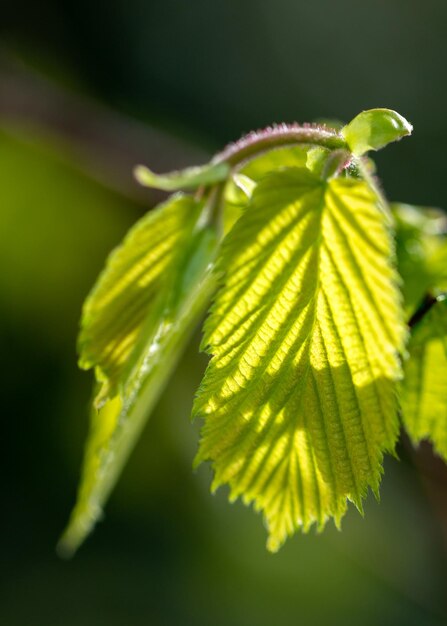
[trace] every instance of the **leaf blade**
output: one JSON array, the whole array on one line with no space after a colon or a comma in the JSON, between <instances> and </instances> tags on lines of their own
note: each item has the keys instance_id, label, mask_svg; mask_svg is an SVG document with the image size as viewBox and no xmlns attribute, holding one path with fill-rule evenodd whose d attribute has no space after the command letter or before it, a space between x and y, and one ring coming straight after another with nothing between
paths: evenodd
<instances>
[{"instance_id":1,"label":"leaf blade","mask_svg":"<svg viewBox=\"0 0 447 626\"><path fill-rule=\"evenodd\" d=\"M203 206L190 197L178 194L146 214L129 232L121 245L112 252L107 261L106 266L84 304L78 343L80 368L87 369L94 367L97 378L102 384L96 400L98 407L117 393L119 382L125 374L131 356L138 342L138 338L146 319L152 310L160 308L160 296L166 284L166 277L176 262L177 251L185 245Z\"/></svg>"},{"instance_id":2,"label":"leaf blade","mask_svg":"<svg viewBox=\"0 0 447 626\"><path fill-rule=\"evenodd\" d=\"M218 240L218 234L214 226L200 220L196 215L196 223L192 225L182 248L177 248L175 265L170 267L171 278L160 285L161 292L153 309L147 312L147 318L142 326L134 352L129 357L129 365L125 374L120 378L116 394L105 402L98 412L93 410L76 504L59 544L59 551L65 555L72 555L91 531L101 515L103 507L121 472L152 410L167 382L198 320L203 313L215 288L214 261Z\"/></svg>"},{"instance_id":3,"label":"leaf blade","mask_svg":"<svg viewBox=\"0 0 447 626\"><path fill-rule=\"evenodd\" d=\"M389 262L392 247L384 217L372 190L362 181L335 179L326 184L304 168L286 170L266 176L255 189L251 203L224 243L220 267L224 277L205 327L204 343L213 354L195 403L194 414L205 418L197 461L211 460L215 474L213 488L228 482L231 498L241 497L263 511L270 531L268 548L274 550L299 527L307 528L315 521L321 528L330 515L338 522L346 509L347 497L360 507L368 486L378 490L383 452L393 449L398 430L394 386L401 373L397 353L403 349L405 333L395 271ZM356 249L359 241L363 244L361 256ZM338 332L348 324L350 332ZM363 341L362 333L368 335L368 342ZM355 215L350 212L354 201Z\"/></svg>"},{"instance_id":4,"label":"leaf blade","mask_svg":"<svg viewBox=\"0 0 447 626\"><path fill-rule=\"evenodd\" d=\"M344 138L353 154L360 156L371 150L379 150L392 142L397 141L406 136L411 135L413 128L411 124L397 112L389 109L381 108L363 111L358 115L347 125L341 130L341 134Z\"/></svg>"}]
</instances>

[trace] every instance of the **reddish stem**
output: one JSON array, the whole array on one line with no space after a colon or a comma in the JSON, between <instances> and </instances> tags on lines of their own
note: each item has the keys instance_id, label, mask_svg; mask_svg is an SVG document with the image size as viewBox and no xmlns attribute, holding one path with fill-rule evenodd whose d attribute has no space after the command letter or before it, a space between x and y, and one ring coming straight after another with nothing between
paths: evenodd
<instances>
[{"instance_id":1,"label":"reddish stem","mask_svg":"<svg viewBox=\"0 0 447 626\"><path fill-rule=\"evenodd\" d=\"M246 160L270 149L283 146L301 144L311 144L333 149L340 149L347 148L345 140L335 129L316 124L308 124L300 125L296 123L289 124L283 123L260 130L251 132L237 141L230 144L214 157L212 163L218 163L225 162L232 166L238 165Z\"/></svg>"}]
</instances>

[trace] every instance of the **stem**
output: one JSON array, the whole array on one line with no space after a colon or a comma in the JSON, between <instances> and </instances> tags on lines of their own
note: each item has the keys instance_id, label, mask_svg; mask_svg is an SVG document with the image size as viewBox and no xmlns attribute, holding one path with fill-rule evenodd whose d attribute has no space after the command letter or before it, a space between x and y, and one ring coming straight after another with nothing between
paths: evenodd
<instances>
[{"instance_id":1,"label":"stem","mask_svg":"<svg viewBox=\"0 0 447 626\"><path fill-rule=\"evenodd\" d=\"M344 169L348 167L350 163L352 158L352 154L346 150L338 149L332 151L327 157L323 169L321 176L323 180L328 180L331 178L339 176Z\"/></svg>"},{"instance_id":2,"label":"stem","mask_svg":"<svg viewBox=\"0 0 447 626\"><path fill-rule=\"evenodd\" d=\"M197 228L202 228L205 226L214 226L216 230L217 235L221 238L223 234L223 223L222 199L226 181L219 183L208 189L200 187L196 195L196 199L203 199L205 202L204 207L197 223Z\"/></svg>"},{"instance_id":3,"label":"stem","mask_svg":"<svg viewBox=\"0 0 447 626\"><path fill-rule=\"evenodd\" d=\"M235 142L231 143L213 158L212 163L226 162L231 166L237 166L245 161L273 148L303 144L311 144L331 149L348 149L346 142L337 130L314 124L307 125L289 124L284 123L252 132Z\"/></svg>"},{"instance_id":4,"label":"stem","mask_svg":"<svg viewBox=\"0 0 447 626\"><path fill-rule=\"evenodd\" d=\"M435 295L429 292L425 296L417 309L408 321L408 325L410 329L412 328L422 320L437 302L444 301L447 297L447 293L442 293Z\"/></svg>"}]
</instances>

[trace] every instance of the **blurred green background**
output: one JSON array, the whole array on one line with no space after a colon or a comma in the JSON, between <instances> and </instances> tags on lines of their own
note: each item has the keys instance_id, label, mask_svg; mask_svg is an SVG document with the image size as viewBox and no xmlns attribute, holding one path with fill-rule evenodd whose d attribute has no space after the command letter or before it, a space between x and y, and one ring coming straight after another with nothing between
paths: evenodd
<instances>
[{"instance_id":1,"label":"blurred green background","mask_svg":"<svg viewBox=\"0 0 447 626\"><path fill-rule=\"evenodd\" d=\"M330 524L323 535L296 536L276 555L267 554L262 520L240 504L228 505L225 492L209 495L210 469L191 470L199 428L188 421L194 391L206 362L197 352L199 333L158 406L106 510L106 519L71 562L60 561L54 547L74 501L86 428L92 377L77 370L75 344L81 305L109 250L120 241L129 226L161 197L139 189L130 176L133 164L144 161L157 171L203 162L213 151L251 129L277 121L310 121L324 116L348 121L362 109L382 106L396 109L415 125L414 136L376 156L380 175L391 200L447 207L445 179L447 132L447 3L443 0L342 0L210 1L200 0L96 0L16 0L2 7L0 19L0 374L3 416L0 623L6 626L261 626L312 625L415 626L447 624L447 471L426 445L415 453L404 439L398 450L401 462L387 458L380 505L369 496L364 519L351 509L339 534Z\"/></svg>"}]
</instances>

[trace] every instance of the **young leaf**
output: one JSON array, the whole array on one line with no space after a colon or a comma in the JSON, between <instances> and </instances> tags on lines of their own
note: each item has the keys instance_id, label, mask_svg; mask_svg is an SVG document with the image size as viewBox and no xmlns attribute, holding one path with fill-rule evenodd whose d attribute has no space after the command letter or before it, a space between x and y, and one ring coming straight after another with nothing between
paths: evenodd
<instances>
[{"instance_id":1,"label":"young leaf","mask_svg":"<svg viewBox=\"0 0 447 626\"><path fill-rule=\"evenodd\" d=\"M424 439L430 439L436 451L447 461L447 297L443 295L432 299L429 303L431 307L423 318L413 325L409 344L409 354L404 367L405 376L403 381L401 398L403 422L408 433L415 444Z\"/></svg>"},{"instance_id":2,"label":"young leaf","mask_svg":"<svg viewBox=\"0 0 447 626\"><path fill-rule=\"evenodd\" d=\"M264 512L269 531L268 549L275 551L298 527L307 530L314 521L321 529L330 515L338 522L346 510L347 497L361 509L368 486L378 492L384 451L393 451L398 430L395 394L401 371L399 358L406 336L386 215L373 190L364 181L344 178L325 182L306 168L292 168L266 175L257 185L247 209L226 238L219 264L223 279L206 324L204 342L212 356L195 403L194 414L205 419L197 461L211 460L215 473L213 488L229 483L232 500L240 496Z\"/></svg>"},{"instance_id":3,"label":"young leaf","mask_svg":"<svg viewBox=\"0 0 447 626\"><path fill-rule=\"evenodd\" d=\"M130 230L122 245L111 254L104 270L84 305L78 344L80 368L88 369L94 367L97 379L102 383L96 401L97 408L117 393L119 383L129 366L129 359L137 344L142 327L150 311L157 309L164 290L169 284L169 275L178 262L179 253L187 245L203 205L189 196L175 195L166 202L148 213Z\"/></svg>"},{"instance_id":4,"label":"young leaf","mask_svg":"<svg viewBox=\"0 0 447 626\"><path fill-rule=\"evenodd\" d=\"M69 554L74 552L99 519L104 505L154 405L171 374L190 335L208 303L215 287L215 278L212 270L217 247L218 236L213 225L209 225L201 205L190 198L176 197L140 222L126 239L122 247L115 252L91 297L87 309L88 317L84 324L84 363L96 364L102 382L105 375L114 376L106 380L107 398L102 394L102 408L92 415L77 503L59 546L62 553ZM126 353L126 366L114 358ZM86 358L85 338L88 334L89 362ZM116 350L108 351L103 348L111 343Z\"/></svg>"},{"instance_id":5,"label":"young leaf","mask_svg":"<svg viewBox=\"0 0 447 626\"><path fill-rule=\"evenodd\" d=\"M378 150L384 147L388 144L411 134L413 128L411 124L397 112L392 110L381 108L364 111L358 115L347 125L341 130L341 134L345 139L350 149L355 156L360 156L371 150Z\"/></svg>"}]
</instances>

